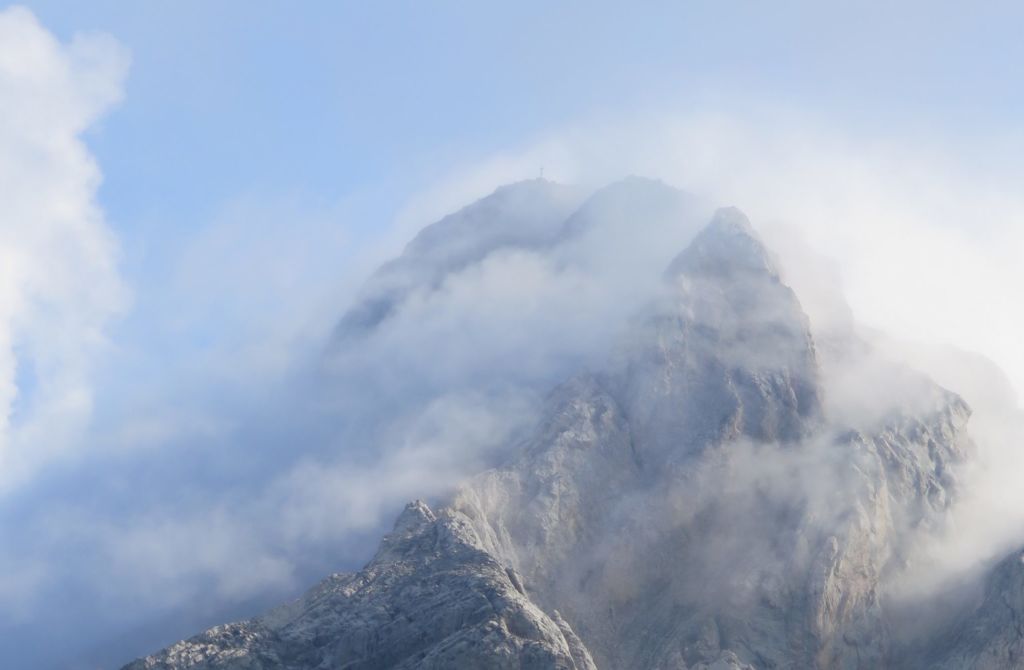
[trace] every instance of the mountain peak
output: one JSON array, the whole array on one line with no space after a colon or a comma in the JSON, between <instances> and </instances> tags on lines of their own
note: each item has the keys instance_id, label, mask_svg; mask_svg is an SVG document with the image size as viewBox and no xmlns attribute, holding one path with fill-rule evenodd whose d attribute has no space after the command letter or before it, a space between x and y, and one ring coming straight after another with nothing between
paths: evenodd
<instances>
[{"instance_id":1,"label":"mountain peak","mask_svg":"<svg viewBox=\"0 0 1024 670\"><path fill-rule=\"evenodd\" d=\"M757 239L757 235L752 226L747 216L739 208L732 206L720 208L716 210L708 227L717 231L723 234L742 235Z\"/></svg>"},{"instance_id":2,"label":"mountain peak","mask_svg":"<svg viewBox=\"0 0 1024 670\"><path fill-rule=\"evenodd\" d=\"M763 274L777 281L779 274L774 258L752 226L744 213L736 207L725 207L717 210L708 225L696 236L691 245L672 261L666 272L666 276L673 278L681 274L695 274L716 276L733 274L737 272Z\"/></svg>"},{"instance_id":3,"label":"mountain peak","mask_svg":"<svg viewBox=\"0 0 1024 670\"><path fill-rule=\"evenodd\" d=\"M414 549L417 545L418 539L437 519L433 511L421 500L416 500L407 504L396 520L392 532L383 538L377 554L377 558L402 555Z\"/></svg>"},{"instance_id":4,"label":"mountain peak","mask_svg":"<svg viewBox=\"0 0 1024 670\"><path fill-rule=\"evenodd\" d=\"M667 282L623 335L621 348L605 368L572 377L551 394L533 431L509 443L500 463L468 481L433 511L420 500L406 506L370 563L358 573L334 576L280 613L213 630L128 666L128 670L227 670L231 668L386 668L515 667L546 670L797 667L822 669L896 667L904 642L888 611L891 583L906 574L918 534L942 529L957 489L957 468L970 447L966 408L955 396L923 382L891 396L881 387L900 381L900 370L852 338L837 341L828 369L821 366L808 319L795 292L781 280L773 256L739 208L718 209L711 218L684 193L652 180L629 177L594 194L582 205L553 201L515 203L518 192L558 190L540 179L514 184L434 225L381 273L368 300L371 329L415 291L437 290L456 274L503 248L561 252L545 257L575 263L598 247L620 262L643 236L659 251L618 267L647 271L666 266L666 253L691 242L666 269ZM994 573L983 602L933 658L911 658L897 667L978 667L974 659L997 659L984 667L1015 668L1024 651L1019 623L1024 611L1024 565L1015 553ZM861 396L880 396L879 423L863 421ZM936 403L910 402L906 396L934 398Z\"/></svg>"},{"instance_id":5,"label":"mountain peak","mask_svg":"<svg viewBox=\"0 0 1024 670\"><path fill-rule=\"evenodd\" d=\"M422 525L433 522L436 517L430 508L422 500L415 500L407 504L402 512L397 519L394 526L393 532L398 533L406 533L412 530L418 529Z\"/></svg>"},{"instance_id":6,"label":"mountain peak","mask_svg":"<svg viewBox=\"0 0 1024 670\"><path fill-rule=\"evenodd\" d=\"M539 248L551 244L561 232L563 222L576 208L584 196L577 188L542 179L530 179L499 186L492 193L425 227L408 243L400 255L382 266L368 279L355 303L340 320L335 332L338 342L349 342L367 335L392 316L412 293L419 289L434 290L447 278L482 260L498 250Z\"/></svg>"}]
</instances>

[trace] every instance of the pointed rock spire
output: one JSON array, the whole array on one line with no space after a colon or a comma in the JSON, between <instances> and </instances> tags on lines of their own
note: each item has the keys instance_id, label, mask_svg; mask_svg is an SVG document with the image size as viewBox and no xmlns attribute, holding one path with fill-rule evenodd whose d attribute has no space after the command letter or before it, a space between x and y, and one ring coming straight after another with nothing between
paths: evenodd
<instances>
[{"instance_id":1,"label":"pointed rock spire","mask_svg":"<svg viewBox=\"0 0 1024 670\"><path fill-rule=\"evenodd\" d=\"M734 274L738 272L763 274L778 280L779 274L774 259L742 211L734 207L726 207L717 210L709 224L698 234L689 247L675 258L666 271L666 277L671 279L683 274L691 275L695 274L717 276Z\"/></svg>"},{"instance_id":2,"label":"pointed rock spire","mask_svg":"<svg viewBox=\"0 0 1024 670\"><path fill-rule=\"evenodd\" d=\"M393 531L393 533L400 534L404 534L418 529L425 524L431 523L437 519L431 509L421 500L416 500L406 504L402 512L396 520Z\"/></svg>"}]
</instances>

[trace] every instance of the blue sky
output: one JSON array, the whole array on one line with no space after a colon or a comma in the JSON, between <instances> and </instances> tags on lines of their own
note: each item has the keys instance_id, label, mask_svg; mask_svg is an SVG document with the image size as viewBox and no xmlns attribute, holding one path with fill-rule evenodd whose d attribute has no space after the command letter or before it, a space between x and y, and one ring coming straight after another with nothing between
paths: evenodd
<instances>
[{"instance_id":1,"label":"blue sky","mask_svg":"<svg viewBox=\"0 0 1024 670\"><path fill-rule=\"evenodd\" d=\"M111 222L122 233L201 226L226 198L253 192L295 192L328 199L383 182L394 185L393 198L456 162L525 142L540 133L594 115L618 115L698 103L719 93L758 101L769 97L871 128L903 123L911 133L928 127L966 133L983 124L1009 124L1021 110L1021 90L1013 85L1019 49L1009 4L982 3L965 13L954 3L647 3L634 7L609 3L371 3L183 2L30 3L44 24L64 39L81 30L107 31L131 51L132 65L124 102L87 138L106 175L101 194Z\"/></svg>"},{"instance_id":2,"label":"blue sky","mask_svg":"<svg viewBox=\"0 0 1024 670\"><path fill-rule=\"evenodd\" d=\"M833 260L854 311L867 323L904 338L978 350L1001 366L1018 390L1024 381L1024 357L1018 345L1024 198L1020 195L1022 12L1014 3L612 2L424 2L39 1L0 17L0 176L9 214L0 213L0 391L5 474L0 479L0 595L13 605L0 615L0 653L19 667L105 667L206 625L286 597L329 570L357 566L396 504L418 493L414 477L378 496L355 485L361 475L402 473L401 467L350 446L365 437L318 404L316 392L303 376L362 278L402 247L416 229L509 181L538 175L590 186L631 173L652 175L725 204L740 204L765 230L796 230L807 244ZM423 441L456 438L433 425L446 416L460 439L494 440L509 429L480 406L436 397L410 423ZM326 508L353 515L310 521L283 515ZM355 492L330 507L321 496L340 480ZM259 519L293 522L302 531L271 532ZM817 275L797 269L791 279L813 288ZM240 554L253 557L252 570L232 569ZM56 630L71 630L58 645L43 645Z\"/></svg>"}]
</instances>

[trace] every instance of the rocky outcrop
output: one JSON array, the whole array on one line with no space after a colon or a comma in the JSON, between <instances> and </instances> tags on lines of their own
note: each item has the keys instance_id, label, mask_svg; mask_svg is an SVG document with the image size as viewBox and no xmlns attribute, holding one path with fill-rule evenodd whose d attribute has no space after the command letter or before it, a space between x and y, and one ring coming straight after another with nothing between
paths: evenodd
<instances>
[{"instance_id":1,"label":"rocky outcrop","mask_svg":"<svg viewBox=\"0 0 1024 670\"><path fill-rule=\"evenodd\" d=\"M483 550L470 523L457 512L443 511L437 517L424 503L409 504L371 562L360 573L332 576L295 602L250 621L218 627L127 666L126 670L271 670L345 667L364 670L391 668L511 668L526 670L594 670L593 661L570 627L555 611L550 617L529 600L517 575Z\"/></svg>"},{"instance_id":2,"label":"rocky outcrop","mask_svg":"<svg viewBox=\"0 0 1024 670\"><path fill-rule=\"evenodd\" d=\"M637 333L615 382L633 424L641 451L657 450L673 459L704 447L742 437L758 440L794 442L814 428L821 406L816 354L808 320L792 290L782 282L774 263L744 215L734 208L718 210L711 222L671 264L666 272L666 292Z\"/></svg>"}]
</instances>

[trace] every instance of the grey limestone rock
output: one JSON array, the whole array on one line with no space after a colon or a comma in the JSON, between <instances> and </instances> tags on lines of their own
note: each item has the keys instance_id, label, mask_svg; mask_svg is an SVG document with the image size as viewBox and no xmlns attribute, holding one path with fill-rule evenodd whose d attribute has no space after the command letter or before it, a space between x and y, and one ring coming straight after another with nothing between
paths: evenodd
<instances>
[{"instance_id":1,"label":"grey limestone rock","mask_svg":"<svg viewBox=\"0 0 1024 670\"><path fill-rule=\"evenodd\" d=\"M506 668L546 670L593 670L594 666L584 646L556 612L551 618L530 601L516 577L482 548L471 525L459 513L446 510L436 516L424 503L416 502L407 506L372 561L359 573L331 576L297 601L252 620L213 629L127 666L125 670L246 670L343 668L367 670L381 668Z\"/></svg>"},{"instance_id":2,"label":"grey limestone rock","mask_svg":"<svg viewBox=\"0 0 1024 670\"><path fill-rule=\"evenodd\" d=\"M496 668L750 670L754 668L1019 667L1023 659L1024 566L1016 553L994 571L984 601L931 657L897 657L886 612L886 584L906 569L908 549L916 535L938 529L958 491L957 468L971 455L967 405L953 393L880 358L851 332L831 337L827 351L819 351L801 304L744 214L733 208L720 210L663 274L663 289L604 369L574 376L553 390L533 433L504 463L465 482L436 513L422 503L409 504L364 570L327 579L298 601L250 621L219 627L126 666L130 669ZM685 198L655 183L628 181L597 194L562 226L571 199L545 183L515 186L515 195L542 199L515 210L535 213L535 224L512 234L504 223L455 241L450 236L504 210L505 191L426 230L384 276L414 265L428 286L444 273L502 245L555 243L601 224L601 199L620 206L639 191L664 200L663 211L684 211ZM879 393L868 413L828 387L844 371L870 367L881 381L912 378L908 393ZM411 285L398 283L369 296L342 324L342 329L372 328Z\"/></svg>"}]
</instances>

